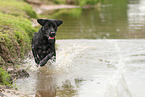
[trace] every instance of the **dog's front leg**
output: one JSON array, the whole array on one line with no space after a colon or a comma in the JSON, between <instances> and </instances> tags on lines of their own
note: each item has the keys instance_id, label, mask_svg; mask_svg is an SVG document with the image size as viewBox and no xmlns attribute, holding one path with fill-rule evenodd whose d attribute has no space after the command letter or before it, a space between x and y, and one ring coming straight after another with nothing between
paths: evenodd
<instances>
[{"instance_id":1,"label":"dog's front leg","mask_svg":"<svg viewBox=\"0 0 145 97\"><path fill-rule=\"evenodd\" d=\"M49 54L39 62L40 67L41 66L44 66L47 62L50 58L51 60L51 58L54 54L54 52L53 52Z\"/></svg>"},{"instance_id":2,"label":"dog's front leg","mask_svg":"<svg viewBox=\"0 0 145 97\"><path fill-rule=\"evenodd\" d=\"M39 64L39 59L35 50L33 46L32 48L32 52L36 63Z\"/></svg>"}]
</instances>

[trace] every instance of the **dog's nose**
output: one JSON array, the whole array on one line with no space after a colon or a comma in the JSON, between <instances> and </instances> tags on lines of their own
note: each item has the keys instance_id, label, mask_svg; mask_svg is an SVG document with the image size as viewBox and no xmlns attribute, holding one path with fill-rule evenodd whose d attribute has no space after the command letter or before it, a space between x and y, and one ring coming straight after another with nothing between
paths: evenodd
<instances>
[{"instance_id":1,"label":"dog's nose","mask_svg":"<svg viewBox=\"0 0 145 97\"><path fill-rule=\"evenodd\" d=\"M55 32L51 32L50 35L51 36L55 37L53 36L55 36Z\"/></svg>"},{"instance_id":2,"label":"dog's nose","mask_svg":"<svg viewBox=\"0 0 145 97\"><path fill-rule=\"evenodd\" d=\"M55 32L51 32L51 34L55 34Z\"/></svg>"}]
</instances>

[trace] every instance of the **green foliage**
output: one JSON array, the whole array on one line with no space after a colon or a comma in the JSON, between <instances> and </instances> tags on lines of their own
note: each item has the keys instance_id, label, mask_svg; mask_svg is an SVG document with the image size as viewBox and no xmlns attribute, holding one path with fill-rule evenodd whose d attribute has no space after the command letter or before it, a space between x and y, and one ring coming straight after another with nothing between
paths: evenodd
<instances>
[{"instance_id":1,"label":"green foliage","mask_svg":"<svg viewBox=\"0 0 145 97\"><path fill-rule=\"evenodd\" d=\"M54 3L59 4L66 4L66 0L54 0Z\"/></svg>"},{"instance_id":2,"label":"green foliage","mask_svg":"<svg viewBox=\"0 0 145 97\"><path fill-rule=\"evenodd\" d=\"M30 50L30 45L33 34L36 31L34 27L32 27L31 20L28 19L33 18L37 18L37 14L36 13L30 5L26 3L22 0L0 0L0 57L4 60L0 60L0 63L4 65L9 64L9 65L12 64L19 63L18 61L19 59L17 58L23 58L26 53Z\"/></svg>"},{"instance_id":3,"label":"green foliage","mask_svg":"<svg viewBox=\"0 0 145 97\"><path fill-rule=\"evenodd\" d=\"M124 4L124 5L129 1L127 0L100 0L102 4L107 4L120 5Z\"/></svg>"},{"instance_id":4,"label":"green foliage","mask_svg":"<svg viewBox=\"0 0 145 97\"><path fill-rule=\"evenodd\" d=\"M37 14L36 13L31 6L24 2L25 1L17 0L0 0L0 12L7 14L13 15L16 16L20 16L29 18L29 17L33 18L37 18Z\"/></svg>"},{"instance_id":5,"label":"green foliage","mask_svg":"<svg viewBox=\"0 0 145 97\"><path fill-rule=\"evenodd\" d=\"M39 17L52 18L61 18L63 16L71 16L76 18L80 16L82 11L82 9L80 8L75 8L71 9L66 9L56 10L50 11L46 11L41 14L43 15ZM49 14L49 12L50 12L50 13ZM53 15L50 15L51 14Z\"/></svg>"},{"instance_id":6,"label":"green foliage","mask_svg":"<svg viewBox=\"0 0 145 97\"><path fill-rule=\"evenodd\" d=\"M53 16L58 17L65 15L65 16L69 15L68 16L76 17L76 18L80 16L82 12L82 9L80 8L74 8L72 9L63 9L61 10L55 14L53 14Z\"/></svg>"},{"instance_id":7,"label":"green foliage","mask_svg":"<svg viewBox=\"0 0 145 97\"><path fill-rule=\"evenodd\" d=\"M9 57L14 58L13 60L17 59L19 56L19 58L24 56L24 54L26 54L30 49L30 45L31 39L33 35L33 32L37 31L32 27L31 21L22 17L16 17L14 16L1 13L0 14L0 41L2 46L1 45L0 50L1 48L2 50L0 53L5 54L5 56L3 56L7 58L5 58L1 57L6 61ZM4 47L2 48L1 47Z\"/></svg>"},{"instance_id":8,"label":"green foliage","mask_svg":"<svg viewBox=\"0 0 145 97\"><path fill-rule=\"evenodd\" d=\"M37 18L37 14L36 13L31 6L26 4L23 8L23 9L26 13L26 14L32 18Z\"/></svg>"},{"instance_id":9,"label":"green foliage","mask_svg":"<svg viewBox=\"0 0 145 97\"><path fill-rule=\"evenodd\" d=\"M7 72L8 71L6 71L2 68L0 68L0 84L10 86L11 85L10 76Z\"/></svg>"}]
</instances>

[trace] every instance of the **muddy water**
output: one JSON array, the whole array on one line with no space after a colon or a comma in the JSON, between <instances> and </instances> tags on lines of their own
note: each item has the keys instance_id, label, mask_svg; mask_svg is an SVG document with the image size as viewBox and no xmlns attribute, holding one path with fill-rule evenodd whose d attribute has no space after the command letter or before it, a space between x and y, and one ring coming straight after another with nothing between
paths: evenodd
<instances>
[{"instance_id":1,"label":"muddy water","mask_svg":"<svg viewBox=\"0 0 145 97\"><path fill-rule=\"evenodd\" d=\"M101 7L101 9L70 9L56 10L59 14L55 14L55 18L61 19L65 22L59 29L57 33L57 38L56 42L57 46L57 59L56 63L49 61L46 66L37 68L33 58L27 58L26 61L25 67L30 74L30 77L28 78L16 80L15 84L19 91L26 93L28 97L92 97L145 97L145 92L144 94L145 86L145 38L145 6L144 8L145 0L128 0L128 2L124 2L127 0L123 0L118 3L110 3Z\"/></svg>"}]
</instances>

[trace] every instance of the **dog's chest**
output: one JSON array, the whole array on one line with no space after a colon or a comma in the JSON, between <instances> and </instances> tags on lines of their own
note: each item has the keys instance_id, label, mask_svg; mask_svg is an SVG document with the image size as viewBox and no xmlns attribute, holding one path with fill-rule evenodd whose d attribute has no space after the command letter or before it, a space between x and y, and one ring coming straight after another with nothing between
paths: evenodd
<instances>
[{"instance_id":1,"label":"dog's chest","mask_svg":"<svg viewBox=\"0 0 145 97\"><path fill-rule=\"evenodd\" d=\"M48 50L49 48L49 50L53 49L54 44L53 46L54 43L51 41L45 38L42 40L41 39L41 44L42 50Z\"/></svg>"},{"instance_id":2,"label":"dog's chest","mask_svg":"<svg viewBox=\"0 0 145 97\"><path fill-rule=\"evenodd\" d=\"M43 40L41 45L43 50L45 50L49 48L49 45L47 41L45 40Z\"/></svg>"},{"instance_id":3,"label":"dog's chest","mask_svg":"<svg viewBox=\"0 0 145 97\"><path fill-rule=\"evenodd\" d=\"M42 50L46 50L51 47L50 46L51 44L47 41L49 40L42 40L41 43L41 48Z\"/></svg>"}]
</instances>

